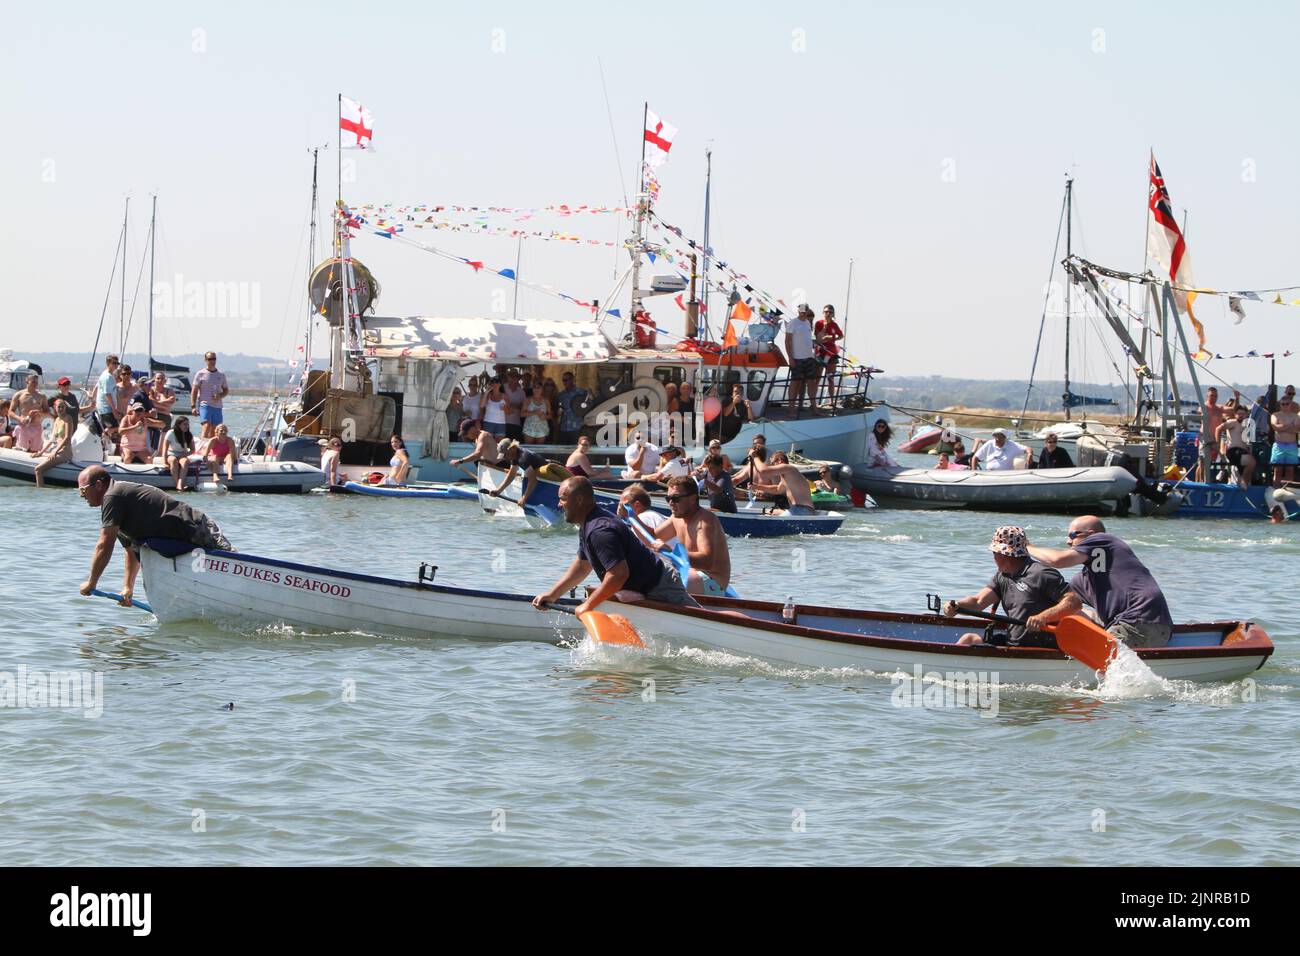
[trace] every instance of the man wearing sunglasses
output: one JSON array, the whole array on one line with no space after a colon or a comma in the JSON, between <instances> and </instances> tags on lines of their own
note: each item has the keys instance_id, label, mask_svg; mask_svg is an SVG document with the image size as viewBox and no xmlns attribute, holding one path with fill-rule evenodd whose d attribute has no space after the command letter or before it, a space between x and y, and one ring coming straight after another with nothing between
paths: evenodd
<instances>
[{"instance_id":1,"label":"man wearing sunglasses","mask_svg":"<svg viewBox=\"0 0 1300 956\"><path fill-rule=\"evenodd\" d=\"M1072 521L1067 536L1071 549L1063 550L1026 545L1029 555L1038 562L1059 569L1078 566L1081 570L1070 582L1070 592L1055 606L1028 619L1029 630L1042 630L1045 625L1080 611L1084 602L1097 611L1103 627L1118 639L1133 647L1161 647L1169 642L1173 622L1167 602L1155 579L1126 543L1117 536L1106 532L1100 517L1082 516Z\"/></svg>"},{"instance_id":2,"label":"man wearing sunglasses","mask_svg":"<svg viewBox=\"0 0 1300 956\"><path fill-rule=\"evenodd\" d=\"M601 603L612 598L622 602L647 600L679 605L694 605L675 570L666 566L635 535L625 523L595 503L593 487L588 478L576 476L563 482L557 493L567 522L579 528L579 541L577 555L563 575L549 591L536 596L531 603L542 610L581 582L593 571L600 577L600 583L574 611L579 614L596 609Z\"/></svg>"},{"instance_id":3,"label":"man wearing sunglasses","mask_svg":"<svg viewBox=\"0 0 1300 956\"><path fill-rule=\"evenodd\" d=\"M1068 452L1059 446L1058 437L1053 433L1049 433L1045 436L1043 451L1034 463L1034 467L1040 469L1063 468L1073 468L1074 464Z\"/></svg>"},{"instance_id":4,"label":"man wearing sunglasses","mask_svg":"<svg viewBox=\"0 0 1300 956\"><path fill-rule=\"evenodd\" d=\"M669 480L666 499L671 510L671 518L658 526L652 548L657 552L667 549L674 538L685 544L691 568L686 585L688 593L723 596L731 577L731 563L725 535L717 518L711 511L701 508L699 502L699 489L694 479L688 476L679 476Z\"/></svg>"}]
</instances>

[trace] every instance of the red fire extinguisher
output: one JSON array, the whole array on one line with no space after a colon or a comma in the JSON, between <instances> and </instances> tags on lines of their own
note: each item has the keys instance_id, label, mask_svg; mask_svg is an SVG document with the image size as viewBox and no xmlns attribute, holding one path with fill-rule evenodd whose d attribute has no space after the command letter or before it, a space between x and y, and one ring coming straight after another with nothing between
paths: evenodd
<instances>
[{"instance_id":1,"label":"red fire extinguisher","mask_svg":"<svg viewBox=\"0 0 1300 956\"><path fill-rule=\"evenodd\" d=\"M640 348L652 349L656 347L656 330L650 314L643 309L638 309L634 315L634 335L636 346Z\"/></svg>"}]
</instances>

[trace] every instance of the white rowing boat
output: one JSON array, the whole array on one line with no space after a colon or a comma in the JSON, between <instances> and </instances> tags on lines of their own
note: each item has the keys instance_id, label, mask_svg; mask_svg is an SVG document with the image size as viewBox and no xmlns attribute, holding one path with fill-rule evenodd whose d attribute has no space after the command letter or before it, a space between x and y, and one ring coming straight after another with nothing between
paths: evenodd
<instances>
[{"instance_id":1,"label":"white rowing boat","mask_svg":"<svg viewBox=\"0 0 1300 956\"><path fill-rule=\"evenodd\" d=\"M301 462L283 462L273 459L241 460L237 463L231 480L226 480L223 468L219 478L205 466L195 466L187 474L184 485L191 490L272 493L304 493L324 484L325 476L320 469ZM175 492L175 481L168 468L158 464L123 464L116 458L105 461L71 461L57 465L45 473L45 484L56 487L75 487L80 470L91 464L101 464L115 480L133 481ZM40 460L23 451L12 449L0 449L0 484L30 485L35 483L35 466Z\"/></svg>"}]
</instances>

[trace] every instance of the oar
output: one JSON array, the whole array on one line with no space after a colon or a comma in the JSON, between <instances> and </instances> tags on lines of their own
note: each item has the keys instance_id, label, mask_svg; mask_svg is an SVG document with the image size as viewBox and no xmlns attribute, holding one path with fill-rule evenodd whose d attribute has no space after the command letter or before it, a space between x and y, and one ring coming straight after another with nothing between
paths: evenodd
<instances>
[{"instance_id":1,"label":"oar","mask_svg":"<svg viewBox=\"0 0 1300 956\"><path fill-rule=\"evenodd\" d=\"M92 595L110 599L120 604L123 596L119 593L113 593L96 588L91 590ZM148 603L132 598L131 605L136 608L143 610L149 613L153 613L153 609Z\"/></svg>"},{"instance_id":2,"label":"oar","mask_svg":"<svg viewBox=\"0 0 1300 956\"><path fill-rule=\"evenodd\" d=\"M529 502L521 505L524 511L542 519L551 527L556 527L563 523L563 517L552 508L546 505ZM516 499L507 497L503 494L492 495L491 489L479 488L480 493L500 498L500 499L520 506L520 502Z\"/></svg>"},{"instance_id":3,"label":"oar","mask_svg":"<svg viewBox=\"0 0 1300 956\"><path fill-rule=\"evenodd\" d=\"M1073 658L1104 675L1117 650L1115 637L1085 616L1076 614L1068 616L1052 624L1047 625L1046 629L1055 635L1059 649ZM971 609L959 608L959 613L988 620L1028 627L1027 622L1002 615ZM927 595L927 608L937 613L942 613L942 602L937 595Z\"/></svg>"},{"instance_id":4,"label":"oar","mask_svg":"<svg viewBox=\"0 0 1300 956\"><path fill-rule=\"evenodd\" d=\"M688 552L679 539L671 549L667 549L663 552L671 561L678 572L684 587L688 584L688 580L691 569ZM623 519L635 533L644 539L646 532L638 522L630 517ZM725 590L723 596L731 598L739 598L738 592L729 584Z\"/></svg>"},{"instance_id":5,"label":"oar","mask_svg":"<svg viewBox=\"0 0 1300 956\"><path fill-rule=\"evenodd\" d=\"M552 604L546 607L559 612L577 616L590 637L598 643L645 648L645 643L627 617L616 614L609 614L593 610L577 615L572 610Z\"/></svg>"}]
</instances>

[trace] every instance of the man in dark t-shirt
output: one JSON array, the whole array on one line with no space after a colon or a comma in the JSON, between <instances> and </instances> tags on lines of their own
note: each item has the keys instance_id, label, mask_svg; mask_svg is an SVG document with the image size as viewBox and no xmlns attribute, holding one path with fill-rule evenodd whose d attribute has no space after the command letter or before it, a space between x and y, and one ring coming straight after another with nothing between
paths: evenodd
<instances>
[{"instance_id":1,"label":"man in dark t-shirt","mask_svg":"<svg viewBox=\"0 0 1300 956\"><path fill-rule=\"evenodd\" d=\"M544 457L532 451L524 449L518 440L507 438L501 441L498 447L499 466L507 469L506 476L496 488L487 490L489 494L495 497L504 493L518 474L522 472L526 480L524 490L517 502L521 507L525 505L536 488L540 469L545 468L548 462Z\"/></svg>"},{"instance_id":2,"label":"man in dark t-shirt","mask_svg":"<svg viewBox=\"0 0 1300 956\"><path fill-rule=\"evenodd\" d=\"M1080 572L1070 581L1070 591L1058 605L1040 616L1044 624L1078 612L1085 603L1094 608L1106 630L1132 647L1160 647L1167 644L1172 634L1172 618L1166 599L1151 573L1122 539L1106 532L1100 518L1091 515L1077 518L1071 523L1067 536L1071 547L1065 550L1029 546L1030 556L1055 568L1080 567Z\"/></svg>"},{"instance_id":3,"label":"man in dark t-shirt","mask_svg":"<svg viewBox=\"0 0 1300 956\"><path fill-rule=\"evenodd\" d=\"M1023 529L1017 526L1004 526L997 529L989 546L998 569L987 585L976 594L946 602L942 610L945 616L952 617L960 610L981 610L1001 604L1007 617L1024 621L1058 604L1068 592L1068 586L1058 571L1030 560L1027 548L1027 537ZM988 637L975 633L963 634L956 643L960 645L990 643L1001 646L1028 647L1056 647L1055 637L1047 631L1035 630L1016 624L990 633Z\"/></svg>"},{"instance_id":4,"label":"man in dark t-shirt","mask_svg":"<svg viewBox=\"0 0 1300 956\"><path fill-rule=\"evenodd\" d=\"M1037 458L1034 463L1034 467L1038 469L1065 468L1072 468L1074 464L1068 452L1059 445L1059 440L1055 434L1049 433L1044 439L1044 445L1042 453Z\"/></svg>"},{"instance_id":5,"label":"man in dark t-shirt","mask_svg":"<svg viewBox=\"0 0 1300 956\"><path fill-rule=\"evenodd\" d=\"M579 543L576 557L560 580L547 592L536 596L532 603L540 609L552 604L594 571L601 578L600 585L574 610L578 615L591 610L610 598L625 602L647 600L680 605L696 603L687 594L676 570L665 566L635 535L625 523L596 505L592 483L586 477L574 477L562 482L559 491L559 500L567 522L579 527Z\"/></svg>"},{"instance_id":6,"label":"man in dark t-shirt","mask_svg":"<svg viewBox=\"0 0 1300 956\"><path fill-rule=\"evenodd\" d=\"M140 567L138 550L141 542L150 538L163 538L187 542L198 548L232 551L232 546L209 516L153 487L133 482L114 481L102 465L91 465L81 472L78 479L78 491L89 506L101 508L101 532L93 555L90 576L81 586L80 593L87 596L94 590L110 559L116 542L121 541L125 550L125 573L121 604L130 607L134 583Z\"/></svg>"}]
</instances>

